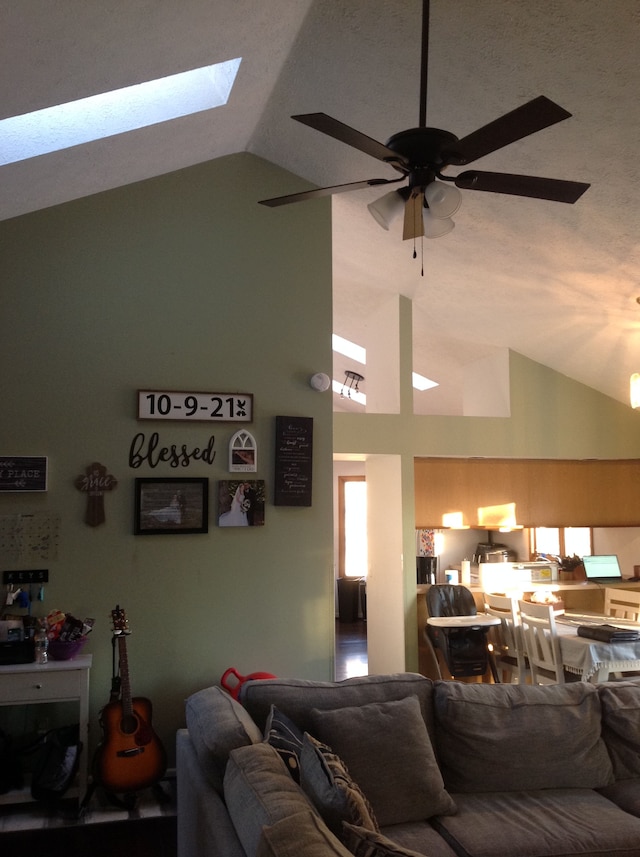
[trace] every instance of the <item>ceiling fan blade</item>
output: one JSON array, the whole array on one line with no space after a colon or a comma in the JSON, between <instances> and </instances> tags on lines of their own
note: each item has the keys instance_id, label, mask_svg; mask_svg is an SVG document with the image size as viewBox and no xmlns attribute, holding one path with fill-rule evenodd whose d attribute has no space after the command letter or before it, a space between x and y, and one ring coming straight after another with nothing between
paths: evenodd
<instances>
[{"instance_id":1,"label":"ceiling fan blade","mask_svg":"<svg viewBox=\"0 0 640 857\"><path fill-rule=\"evenodd\" d=\"M457 187L465 189L515 195L568 203L575 203L591 184L523 175L478 171L472 170L463 172L454 179Z\"/></svg>"},{"instance_id":2,"label":"ceiling fan blade","mask_svg":"<svg viewBox=\"0 0 640 857\"><path fill-rule=\"evenodd\" d=\"M539 96L468 135L457 142L451 152L445 154L447 164L467 164L529 135L570 117L570 113L544 96Z\"/></svg>"},{"instance_id":3,"label":"ceiling fan blade","mask_svg":"<svg viewBox=\"0 0 640 857\"><path fill-rule=\"evenodd\" d=\"M408 171L408 165L406 159L383 144L347 125L323 113L319 112L292 116L292 118L339 141L351 146L381 161L397 164L401 167L406 166Z\"/></svg>"},{"instance_id":4,"label":"ceiling fan blade","mask_svg":"<svg viewBox=\"0 0 640 857\"><path fill-rule=\"evenodd\" d=\"M322 197L344 192L362 189L368 187L396 183L404 180L405 176L395 179L372 179L335 186L313 189L294 194L263 200L259 200L259 204L271 207L275 207L314 198Z\"/></svg>"},{"instance_id":5,"label":"ceiling fan blade","mask_svg":"<svg viewBox=\"0 0 640 857\"><path fill-rule=\"evenodd\" d=\"M424 235L424 224L422 215L423 203L423 195L420 193L411 195L406 199L404 214L403 240L413 239Z\"/></svg>"}]
</instances>

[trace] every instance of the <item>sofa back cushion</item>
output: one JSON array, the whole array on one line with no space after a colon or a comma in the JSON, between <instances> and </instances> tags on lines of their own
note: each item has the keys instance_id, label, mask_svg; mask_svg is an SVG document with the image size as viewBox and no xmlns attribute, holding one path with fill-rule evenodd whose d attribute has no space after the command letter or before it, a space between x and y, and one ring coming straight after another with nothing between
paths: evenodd
<instances>
[{"instance_id":1,"label":"sofa back cushion","mask_svg":"<svg viewBox=\"0 0 640 857\"><path fill-rule=\"evenodd\" d=\"M244 708L227 693L218 687L213 686L196 692L187 699L185 707L187 728L201 767L210 784L218 791L222 791L223 778L230 751L238 747L262 741L262 734Z\"/></svg>"},{"instance_id":2,"label":"sofa back cushion","mask_svg":"<svg viewBox=\"0 0 640 857\"><path fill-rule=\"evenodd\" d=\"M312 709L313 734L332 748L344 761L350 773L370 802L379 824L384 826L424 820L433 816L455 811L455 804L445 789L416 695L401 699L331 710Z\"/></svg>"},{"instance_id":3,"label":"sofa back cushion","mask_svg":"<svg viewBox=\"0 0 640 857\"><path fill-rule=\"evenodd\" d=\"M633 682L613 682L600 685L599 690L602 707L603 738L611 757L616 780L620 780L640 777L640 684Z\"/></svg>"},{"instance_id":4,"label":"sofa back cushion","mask_svg":"<svg viewBox=\"0 0 640 857\"><path fill-rule=\"evenodd\" d=\"M438 753L445 784L449 790L460 793L566 788L599 788L613 782L613 770L601 733L601 710L597 687L584 682L548 686L471 684L459 682L438 681L435 688L435 704Z\"/></svg>"},{"instance_id":5,"label":"sofa back cushion","mask_svg":"<svg viewBox=\"0 0 640 857\"><path fill-rule=\"evenodd\" d=\"M312 709L330 710L404 698L408 696L417 696L421 711L429 732L433 731L433 682L424 676L414 673L398 673L400 674L362 676L338 682L319 682L297 679L252 680L243 684L240 691L240 700L260 729L264 731L272 704L289 717L304 732L314 733L310 713Z\"/></svg>"}]
</instances>

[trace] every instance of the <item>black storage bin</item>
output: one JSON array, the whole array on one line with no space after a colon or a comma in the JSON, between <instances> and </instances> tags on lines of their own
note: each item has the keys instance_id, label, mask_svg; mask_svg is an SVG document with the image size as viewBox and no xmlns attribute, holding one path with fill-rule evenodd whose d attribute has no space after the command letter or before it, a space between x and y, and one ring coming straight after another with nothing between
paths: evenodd
<instances>
[{"instance_id":1,"label":"black storage bin","mask_svg":"<svg viewBox=\"0 0 640 857\"><path fill-rule=\"evenodd\" d=\"M338 600L338 613L340 622L351 623L358 621L359 604L360 578L338 578L337 582Z\"/></svg>"}]
</instances>

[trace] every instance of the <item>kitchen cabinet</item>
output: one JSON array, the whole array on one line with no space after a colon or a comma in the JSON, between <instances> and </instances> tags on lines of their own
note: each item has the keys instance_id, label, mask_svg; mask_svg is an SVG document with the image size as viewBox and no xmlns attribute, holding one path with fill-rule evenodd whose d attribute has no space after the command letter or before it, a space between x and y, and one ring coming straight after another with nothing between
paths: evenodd
<instances>
[{"instance_id":1,"label":"kitchen cabinet","mask_svg":"<svg viewBox=\"0 0 640 857\"><path fill-rule=\"evenodd\" d=\"M580 526L605 527L640 526L640 460L578 460L459 458L416 458L414 462L416 528L438 528L443 526L443 516L457 513L461 525L470 527L497 528L500 508L511 507L518 525L527 527L546 526Z\"/></svg>"}]
</instances>

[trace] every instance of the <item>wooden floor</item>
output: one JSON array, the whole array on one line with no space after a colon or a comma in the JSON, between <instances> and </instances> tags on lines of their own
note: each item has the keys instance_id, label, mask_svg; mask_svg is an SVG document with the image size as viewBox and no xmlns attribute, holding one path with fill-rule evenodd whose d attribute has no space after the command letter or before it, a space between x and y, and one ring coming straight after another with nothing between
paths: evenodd
<instances>
[{"instance_id":1,"label":"wooden floor","mask_svg":"<svg viewBox=\"0 0 640 857\"><path fill-rule=\"evenodd\" d=\"M368 664L366 634L367 622L362 620L351 623L347 623L336 620L336 626L335 637L336 641L335 654L335 680L339 681L348 678L368 674Z\"/></svg>"},{"instance_id":2,"label":"wooden floor","mask_svg":"<svg viewBox=\"0 0 640 857\"><path fill-rule=\"evenodd\" d=\"M5 857L22 857L26 854L36 854L40 857L74 857L79 854L94 857L122 857L126 854L138 857L176 857L176 791L174 778L168 777L159 784L159 789L145 789L136 796L135 804L130 809L114 805L100 789L95 792L86 810L78 817L77 802L65 801L53 808L39 802L0 806L0 853Z\"/></svg>"}]
</instances>

